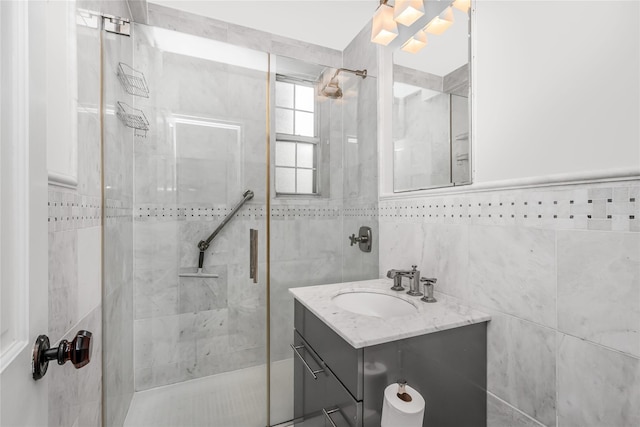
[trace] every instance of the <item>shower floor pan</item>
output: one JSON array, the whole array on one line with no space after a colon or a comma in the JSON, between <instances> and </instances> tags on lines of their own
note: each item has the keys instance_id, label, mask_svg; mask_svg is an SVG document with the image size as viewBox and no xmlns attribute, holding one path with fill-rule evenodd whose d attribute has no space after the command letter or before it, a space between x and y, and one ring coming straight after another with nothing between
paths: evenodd
<instances>
[{"instance_id":1,"label":"shower floor pan","mask_svg":"<svg viewBox=\"0 0 640 427\"><path fill-rule=\"evenodd\" d=\"M123 427L208 427L212 426L227 427L263 427L266 423L266 373L265 364L161 387L134 393L132 401ZM280 387L293 388L293 366L291 359L272 363L272 386L276 391ZM291 419L293 415L293 400L288 408L272 408L274 419Z\"/></svg>"}]
</instances>

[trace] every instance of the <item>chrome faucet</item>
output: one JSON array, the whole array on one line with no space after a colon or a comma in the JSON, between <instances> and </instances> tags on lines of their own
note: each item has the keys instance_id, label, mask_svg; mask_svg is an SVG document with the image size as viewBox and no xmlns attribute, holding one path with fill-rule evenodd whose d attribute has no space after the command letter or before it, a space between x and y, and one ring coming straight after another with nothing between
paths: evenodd
<instances>
[{"instance_id":1,"label":"chrome faucet","mask_svg":"<svg viewBox=\"0 0 640 427\"><path fill-rule=\"evenodd\" d=\"M411 296L421 296L424 294L419 290L420 278L420 271L418 270L416 265L412 265L412 269L408 276L410 278L410 282L409 291L406 293Z\"/></svg>"},{"instance_id":2,"label":"chrome faucet","mask_svg":"<svg viewBox=\"0 0 640 427\"><path fill-rule=\"evenodd\" d=\"M404 287L402 285L402 278L411 271L407 270L400 270L392 269L387 271L387 277L394 280L394 285L389 289L396 291L403 291Z\"/></svg>"},{"instance_id":3,"label":"chrome faucet","mask_svg":"<svg viewBox=\"0 0 640 427\"><path fill-rule=\"evenodd\" d=\"M416 265L412 265L412 270L400 270L392 269L387 272L387 277L394 279L394 284L391 290L398 291L404 290L404 287L402 285L402 278L406 277L410 279L409 291L407 291L407 294L413 296L421 296L424 294L419 291L420 277L420 271L418 270Z\"/></svg>"}]
</instances>

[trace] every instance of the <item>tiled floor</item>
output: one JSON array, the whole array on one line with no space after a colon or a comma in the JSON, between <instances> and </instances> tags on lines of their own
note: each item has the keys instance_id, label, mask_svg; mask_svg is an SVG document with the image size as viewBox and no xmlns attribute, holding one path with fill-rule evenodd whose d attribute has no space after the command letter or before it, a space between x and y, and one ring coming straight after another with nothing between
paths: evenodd
<instances>
[{"instance_id":1,"label":"tiled floor","mask_svg":"<svg viewBox=\"0 0 640 427\"><path fill-rule=\"evenodd\" d=\"M261 427L266 425L266 372L265 365L261 365L135 393L124 426L129 427ZM272 387L273 391L281 389L290 395L293 382L293 361L289 359L272 363ZM289 403L272 409L272 419L282 421L293 418L293 398Z\"/></svg>"}]
</instances>

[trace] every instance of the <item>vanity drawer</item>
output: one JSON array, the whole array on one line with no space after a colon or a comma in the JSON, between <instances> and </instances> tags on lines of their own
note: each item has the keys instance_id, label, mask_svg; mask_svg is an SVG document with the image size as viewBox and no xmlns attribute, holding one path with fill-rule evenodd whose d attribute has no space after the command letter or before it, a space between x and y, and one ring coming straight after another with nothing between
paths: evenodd
<instances>
[{"instance_id":1,"label":"vanity drawer","mask_svg":"<svg viewBox=\"0 0 640 427\"><path fill-rule=\"evenodd\" d=\"M362 403L355 400L334 374L299 334L294 332L294 387L295 391L294 398L294 414L296 427L330 427L334 426L341 427L362 427Z\"/></svg>"},{"instance_id":2,"label":"vanity drawer","mask_svg":"<svg viewBox=\"0 0 640 427\"><path fill-rule=\"evenodd\" d=\"M347 427L362 427L363 424L362 419L363 403L355 400L334 374L328 368L328 375L326 379L326 399L323 412L326 422L326 426Z\"/></svg>"},{"instance_id":3,"label":"vanity drawer","mask_svg":"<svg viewBox=\"0 0 640 427\"><path fill-rule=\"evenodd\" d=\"M328 370L319 357L296 331L294 334L294 391L294 415L296 427L325 427L325 417L322 411L324 407L326 394L326 387L328 375Z\"/></svg>"},{"instance_id":4,"label":"vanity drawer","mask_svg":"<svg viewBox=\"0 0 640 427\"><path fill-rule=\"evenodd\" d=\"M295 305L295 329L310 345L323 361L339 379L356 400L363 400L363 377L362 373L363 359L363 349L356 349L349 344L317 317L296 300Z\"/></svg>"}]
</instances>

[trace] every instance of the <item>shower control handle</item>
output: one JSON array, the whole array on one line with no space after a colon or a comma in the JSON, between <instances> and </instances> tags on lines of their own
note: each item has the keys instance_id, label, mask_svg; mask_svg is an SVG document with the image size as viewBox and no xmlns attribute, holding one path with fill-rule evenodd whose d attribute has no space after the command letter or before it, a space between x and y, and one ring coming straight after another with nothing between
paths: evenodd
<instances>
[{"instance_id":1,"label":"shower control handle","mask_svg":"<svg viewBox=\"0 0 640 427\"><path fill-rule=\"evenodd\" d=\"M360 250L364 252L371 252L372 244L372 231L370 227L366 226L360 226L357 237L355 233L350 236L348 236L350 240L350 247L358 243Z\"/></svg>"},{"instance_id":2,"label":"shower control handle","mask_svg":"<svg viewBox=\"0 0 640 427\"><path fill-rule=\"evenodd\" d=\"M368 240L369 239L365 236L360 236L356 237L355 233L350 236L349 235L350 242L351 240L350 246L352 246L356 244L361 242L366 243Z\"/></svg>"}]
</instances>

